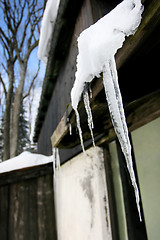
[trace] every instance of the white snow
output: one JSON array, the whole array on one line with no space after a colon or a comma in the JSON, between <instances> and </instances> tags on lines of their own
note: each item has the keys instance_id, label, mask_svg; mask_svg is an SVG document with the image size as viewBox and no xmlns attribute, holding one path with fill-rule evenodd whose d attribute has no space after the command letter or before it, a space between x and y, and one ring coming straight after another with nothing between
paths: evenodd
<instances>
[{"instance_id":1,"label":"white snow","mask_svg":"<svg viewBox=\"0 0 160 240\"><path fill-rule=\"evenodd\" d=\"M48 157L40 154L36 154L25 151L16 157L10 159L6 161L0 163L0 173L10 172L16 170L27 168L35 166L42 165L52 162L53 162L53 156Z\"/></svg>"},{"instance_id":2,"label":"white snow","mask_svg":"<svg viewBox=\"0 0 160 240\"><path fill-rule=\"evenodd\" d=\"M41 27L39 43L38 50L38 58L42 60L46 66L47 63L48 57L48 55L50 50L52 34L54 27L57 15L59 4L60 0L48 0L46 6L43 17Z\"/></svg>"},{"instance_id":3,"label":"white snow","mask_svg":"<svg viewBox=\"0 0 160 240\"><path fill-rule=\"evenodd\" d=\"M141 4L141 0L125 0L118 5L113 10L87 29L83 31L80 35L78 39L78 45L79 53L77 59L77 69L75 82L73 88L71 92L72 105L74 109L78 107L77 106L84 88L85 82L91 82L95 76L99 78L101 72L103 72L103 68L106 62L108 62L112 56L114 56L118 49L122 47L125 37L135 33L136 30L139 25L141 20L141 16L143 9Z\"/></svg>"},{"instance_id":4,"label":"white snow","mask_svg":"<svg viewBox=\"0 0 160 240\"><path fill-rule=\"evenodd\" d=\"M140 218L141 220L139 201L139 193L133 168L131 153L131 147L128 135L128 130L125 118L121 94L119 88L117 70L116 71L115 55L118 49L122 47L125 37L135 33L141 21L141 16L143 11L143 7L140 0L125 0L119 4L119 5L93 25L81 33L78 39L78 45L79 53L77 57L77 71L75 77L75 82L71 92L72 106L76 113L78 129L79 130L82 148L84 148L83 143L82 132L80 126L80 121L78 111L77 109L80 98L87 82L91 82L95 77L99 77L103 71L103 80L106 96L113 125L121 146L123 152L125 156L127 165L135 192L136 200ZM89 119L91 110L87 108L88 119ZM91 129L92 122L88 127ZM86 105L90 108L89 104ZM91 130L91 135L93 134Z\"/></svg>"}]
</instances>

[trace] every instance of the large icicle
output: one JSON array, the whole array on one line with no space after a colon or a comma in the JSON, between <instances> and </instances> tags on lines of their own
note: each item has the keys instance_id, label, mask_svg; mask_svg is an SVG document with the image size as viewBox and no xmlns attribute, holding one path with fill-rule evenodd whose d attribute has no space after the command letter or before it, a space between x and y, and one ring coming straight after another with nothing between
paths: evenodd
<instances>
[{"instance_id":1,"label":"large icicle","mask_svg":"<svg viewBox=\"0 0 160 240\"><path fill-rule=\"evenodd\" d=\"M132 158L131 153L131 148L130 141L128 135L128 130L126 122L125 117L122 100L120 91L119 87L117 74L115 61L114 57L105 63L103 74L103 81L105 90L106 98L107 100L110 113L112 122L117 136L119 140L120 144L126 160L127 166L130 176L131 180L135 193L136 201L140 219L141 221L141 215L139 202L140 200L138 187L136 181L135 174L133 168Z\"/></svg>"},{"instance_id":2,"label":"large icicle","mask_svg":"<svg viewBox=\"0 0 160 240\"><path fill-rule=\"evenodd\" d=\"M77 71L75 77L75 82L71 92L72 106L76 113L77 121L82 147L84 152L83 138L80 124L79 114L77 109L80 98L85 88L86 83L91 82L95 77L99 77L103 71L103 78L106 96L113 125L121 146L122 150L124 154L134 190L135 192L137 206L140 218L141 219L139 200L139 193L133 168L131 153L131 147L128 135L128 130L125 118L121 95L119 88L115 61L114 57L118 49L122 47L125 37L135 33L141 21L141 16L143 11L143 7L140 0L124 0L119 5L93 25L81 33L78 39L78 45L79 53L77 57ZM91 120L92 116L89 104L89 98L85 91L83 95L86 110L88 117L88 124L91 131L92 139L93 137Z\"/></svg>"},{"instance_id":3,"label":"large icicle","mask_svg":"<svg viewBox=\"0 0 160 240\"><path fill-rule=\"evenodd\" d=\"M83 152L85 153L85 150L83 140L82 132L80 124L80 117L77 109L75 109L76 118L77 126L79 134L81 144Z\"/></svg>"},{"instance_id":4,"label":"large icicle","mask_svg":"<svg viewBox=\"0 0 160 240\"><path fill-rule=\"evenodd\" d=\"M56 217L57 231L58 239L60 239L61 230L61 222L62 222L60 210L61 202L61 197L60 193L61 187L61 176L60 161L59 150L58 148L54 148L52 149L53 153L53 162L54 178L54 191L55 207Z\"/></svg>"}]
</instances>

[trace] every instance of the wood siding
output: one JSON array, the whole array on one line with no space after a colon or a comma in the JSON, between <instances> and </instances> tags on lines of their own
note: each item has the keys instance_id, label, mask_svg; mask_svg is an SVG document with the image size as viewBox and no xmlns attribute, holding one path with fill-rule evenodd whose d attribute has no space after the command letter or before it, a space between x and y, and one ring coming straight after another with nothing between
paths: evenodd
<instances>
[{"instance_id":1,"label":"wood siding","mask_svg":"<svg viewBox=\"0 0 160 240\"><path fill-rule=\"evenodd\" d=\"M67 108L71 101L70 97L70 93L75 79L76 65L76 60L78 52L77 43L77 39L80 33L108 12L114 7L116 6L119 0L115 1L114 3L111 1L107 1L99 0L101 1L93 0L85 0L77 18L72 37L71 41L68 47L68 51L65 56L62 60L61 65L60 72L56 81L51 100L40 132L38 140L38 151L39 153L48 155L52 154L51 137L54 131L59 123ZM74 153L82 150L79 146L75 149L71 149L70 151L66 150L61 150L60 153L62 161L67 159L76 154ZM63 39L62 43L65 44L66 39Z\"/></svg>"},{"instance_id":2,"label":"wood siding","mask_svg":"<svg viewBox=\"0 0 160 240\"><path fill-rule=\"evenodd\" d=\"M74 33L68 50L68 54L65 57L62 64L60 73L57 79L50 103L48 109L41 131L40 136L39 134L38 147L39 153L50 155L52 152L51 141L50 139L54 130L55 130L63 115L66 110L67 106L70 102L70 94L74 81L75 77L76 65L76 58L78 53L77 44L77 38L81 32L92 24L93 24L93 18L91 6L89 0L86 0L83 5L76 23Z\"/></svg>"}]
</instances>

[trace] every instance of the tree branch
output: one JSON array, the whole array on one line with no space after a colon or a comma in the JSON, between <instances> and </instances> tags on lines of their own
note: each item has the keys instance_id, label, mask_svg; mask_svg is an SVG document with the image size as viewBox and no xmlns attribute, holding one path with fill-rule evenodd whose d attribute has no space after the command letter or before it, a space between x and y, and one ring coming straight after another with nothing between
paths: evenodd
<instances>
[{"instance_id":1,"label":"tree branch","mask_svg":"<svg viewBox=\"0 0 160 240\"><path fill-rule=\"evenodd\" d=\"M27 52L25 56L25 61L28 60L31 53L38 45L39 40L36 40L30 47Z\"/></svg>"},{"instance_id":2,"label":"tree branch","mask_svg":"<svg viewBox=\"0 0 160 240\"><path fill-rule=\"evenodd\" d=\"M5 34L1 27L0 28L0 39L3 45L7 51L9 55L9 48L10 42L8 38Z\"/></svg>"},{"instance_id":3,"label":"tree branch","mask_svg":"<svg viewBox=\"0 0 160 240\"><path fill-rule=\"evenodd\" d=\"M0 76L0 81L2 84L4 90L5 98L6 100L7 98L7 92L5 84L1 76L1 73Z\"/></svg>"},{"instance_id":4,"label":"tree branch","mask_svg":"<svg viewBox=\"0 0 160 240\"><path fill-rule=\"evenodd\" d=\"M40 66L40 62L39 60L38 67L37 71L34 77L33 78L28 91L23 97L23 99L24 99L29 96L34 83L36 78L37 78L38 74L39 74Z\"/></svg>"},{"instance_id":5,"label":"tree branch","mask_svg":"<svg viewBox=\"0 0 160 240\"><path fill-rule=\"evenodd\" d=\"M5 65L2 63L2 66L7 74L9 74L9 73Z\"/></svg>"}]
</instances>

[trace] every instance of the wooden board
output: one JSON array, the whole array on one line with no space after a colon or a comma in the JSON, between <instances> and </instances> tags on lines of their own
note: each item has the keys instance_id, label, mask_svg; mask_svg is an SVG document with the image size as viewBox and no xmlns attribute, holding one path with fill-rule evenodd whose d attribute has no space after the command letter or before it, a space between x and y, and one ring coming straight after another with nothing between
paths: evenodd
<instances>
[{"instance_id":1,"label":"wooden board","mask_svg":"<svg viewBox=\"0 0 160 240\"><path fill-rule=\"evenodd\" d=\"M125 111L127 119L127 123L130 131L131 131L151 121L160 116L160 91L159 91L152 94L150 94L126 106ZM97 146L105 141L109 141L114 140L116 136L110 119L106 102L104 103L93 102L92 107L92 111L94 122L94 128L93 130ZM70 123L72 126L72 135L69 134L69 123L65 124L64 118L62 119L63 123L62 122L57 126L56 132L58 131L59 127L63 124L68 127L68 131L66 135L61 135L61 140L59 134L58 138L61 141L56 141L55 132L53 134L52 138L52 143L54 147L65 148L72 148L80 143L78 133L76 127L74 114L73 113L70 119ZM91 137L89 129L87 123L87 119L85 111L80 111L80 116L82 120L81 123L82 132L84 133L83 136L84 141L88 141Z\"/></svg>"}]
</instances>

